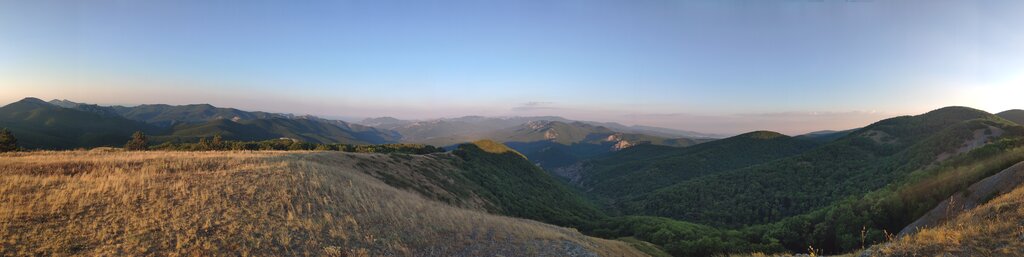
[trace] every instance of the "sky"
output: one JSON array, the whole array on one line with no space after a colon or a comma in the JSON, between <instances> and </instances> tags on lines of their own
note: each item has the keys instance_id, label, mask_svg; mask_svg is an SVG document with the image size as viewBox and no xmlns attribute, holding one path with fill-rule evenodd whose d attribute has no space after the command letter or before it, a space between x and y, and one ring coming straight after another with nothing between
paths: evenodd
<instances>
[{"instance_id":1,"label":"sky","mask_svg":"<svg viewBox=\"0 0 1024 257\"><path fill-rule=\"evenodd\" d=\"M243 109L350 118L385 116L420 119L473 115L500 116L556 115L574 119L622 122L724 134L766 129L790 134L860 127L887 117L921 113L944 106L961 105L993 112L1024 107L1024 11L1024 1L616 1L594 0L538 1L387 1L106 1L0 0L0 103L10 103L27 96L111 105L206 103Z\"/></svg>"}]
</instances>

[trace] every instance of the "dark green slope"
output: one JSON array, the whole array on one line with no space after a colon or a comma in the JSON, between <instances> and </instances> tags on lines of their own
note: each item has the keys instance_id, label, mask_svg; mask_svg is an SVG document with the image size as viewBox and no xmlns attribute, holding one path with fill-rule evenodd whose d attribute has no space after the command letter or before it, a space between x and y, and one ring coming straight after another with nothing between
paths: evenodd
<instances>
[{"instance_id":1,"label":"dark green slope","mask_svg":"<svg viewBox=\"0 0 1024 257\"><path fill-rule=\"evenodd\" d=\"M641 216L613 217L605 220L593 231L595 235L611 238L624 237L634 237L654 243L675 256L723 256L729 253L747 254L753 252L773 253L790 252L806 252L809 246L823 254L837 254L853 252L887 240L886 232L899 231L954 193L971 194L967 187L1024 160L1024 138L1018 134L1003 137L982 147L954 157L940 163L915 170L882 188L863 195L846 198L819 209L800 215L786 218L778 222L735 229L708 226L664 218ZM990 198L995 195L982 196Z\"/></svg>"},{"instance_id":2,"label":"dark green slope","mask_svg":"<svg viewBox=\"0 0 1024 257\"><path fill-rule=\"evenodd\" d=\"M1014 110L1009 110L1001 112L997 114L996 115L1007 120L1014 122L1021 125L1024 125L1024 110L1016 109L1012 109Z\"/></svg>"},{"instance_id":3,"label":"dark green slope","mask_svg":"<svg viewBox=\"0 0 1024 257\"><path fill-rule=\"evenodd\" d=\"M506 142L505 144L514 149L522 153L532 162L545 169L549 170L570 165L584 159L610 152L615 143L578 143L567 145L557 143L544 140L546 141L522 142Z\"/></svg>"},{"instance_id":4,"label":"dark green slope","mask_svg":"<svg viewBox=\"0 0 1024 257\"><path fill-rule=\"evenodd\" d=\"M797 156L747 168L727 171L694 179L629 200L622 208L645 214L731 227L770 222L811 211L850 196L859 195L882 187L905 176L911 171L937 163L943 153L954 152L980 131L990 135L992 128L1004 131L1003 137L1022 135L1022 128L990 114L966 107L948 107L917 116L904 116L881 121L854 132L834 142Z\"/></svg>"},{"instance_id":5,"label":"dark green slope","mask_svg":"<svg viewBox=\"0 0 1024 257\"><path fill-rule=\"evenodd\" d=\"M425 161L405 164L414 170L415 175L390 175L388 169L373 171L386 182L397 187L410 189L428 197L457 205L482 200L486 203L483 207L489 211L506 215L537 220L558 225L575 227L586 230L605 217L599 210L570 188L528 161L520 154L500 143L488 140L484 140L460 145L456 149L448 153L437 153L428 155ZM413 159L408 156L391 155L398 159L396 163L402 163L402 159ZM452 195L452 197L436 197L441 195ZM365 165L379 169L376 165Z\"/></svg>"},{"instance_id":6,"label":"dark green slope","mask_svg":"<svg viewBox=\"0 0 1024 257\"><path fill-rule=\"evenodd\" d=\"M839 139L859 129L848 129L850 130L834 131L830 130L813 132L797 136L795 137L801 139L808 140L820 143L828 143Z\"/></svg>"},{"instance_id":7,"label":"dark green slope","mask_svg":"<svg viewBox=\"0 0 1024 257\"><path fill-rule=\"evenodd\" d=\"M605 215L579 195L547 173L525 159L513 150L509 149L504 151L493 149L495 145L505 149L505 146L495 142L484 141L460 146L452 152L462 160L456 163L462 172L461 175L475 187L473 191L499 206L502 214L538 220L558 225L586 228Z\"/></svg>"},{"instance_id":8,"label":"dark green slope","mask_svg":"<svg viewBox=\"0 0 1024 257\"><path fill-rule=\"evenodd\" d=\"M640 145L593 159L582 164L574 174L569 175L574 183L590 194L610 205L636 196L641 195L694 178L719 172L744 167L798 154L813 148L818 145L810 141L802 140L769 131L758 131L683 148L649 145ZM629 213L629 209L619 211Z\"/></svg>"},{"instance_id":9,"label":"dark green slope","mask_svg":"<svg viewBox=\"0 0 1024 257\"><path fill-rule=\"evenodd\" d=\"M117 116L103 115L96 113L57 106L35 98L27 98L0 108L0 127L7 127L14 133L22 147L33 149L39 148L50 149L67 149L81 147L114 146L123 146L133 132L142 131L149 133L160 133L161 129L147 124L122 118Z\"/></svg>"}]
</instances>

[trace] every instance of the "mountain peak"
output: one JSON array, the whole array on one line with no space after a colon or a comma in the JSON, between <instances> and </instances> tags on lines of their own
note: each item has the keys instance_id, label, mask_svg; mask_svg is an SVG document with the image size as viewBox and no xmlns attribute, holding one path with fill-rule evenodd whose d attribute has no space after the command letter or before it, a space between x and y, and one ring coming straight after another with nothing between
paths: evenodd
<instances>
[{"instance_id":1,"label":"mountain peak","mask_svg":"<svg viewBox=\"0 0 1024 257\"><path fill-rule=\"evenodd\" d=\"M542 120L537 120L533 121L530 121L525 124L528 127L535 130L543 128L549 127L558 123L560 123L556 121Z\"/></svg>"},{"instance_id":2,"label":"mountain peak","mask_svg":"<svg viewBox=\"0 0 1024 257\"><path fill-rule=\"evenodd\" d=\"M764 140L789 137L789 136L777 132L771 131L762 130L760 131L756 131L745 133L735 137L742 138L760 139Z\"/></svg>"},{"instance_id":3,"label":"mountain peak","mask_svg":"<svg viewBox=\"0 0 1024 257\"><path fill-rule=\"evenodd\" d=\"M966 120L981 118L987 117L993 115L992 114L976 109L968 107L958 106L949 106L930 111L922 115L922 117L929 118L949 119Z\"/></svg>"},{"instance_id":4,"label":"mountain peak","mask_svg":"<svg viewBox=\"0 0 1024 257\"><path fill-rule=\"evenodd\" d=\"M36 104L49 105L49 103L38 98L32 97L27 97L23 99L18 101L17 103L23 103Z\"/></svg>"},{"instance_id":5,"label":"mountain peak","mask_svg":"<svg viewBox=\"0 0 1024 257\"><path fill-rule=\"evenodd\" d=\"M65 99L54 99L50 101L47 103L54 105L67 108L73 108L81 104L76 102L75 102Z\"/></svg>"},{"instance_id":6,"label":"mountain peak","mask_svg":"<svg viewBox=\"0 0 1024 257\"><path fill-rule=\"evenodd\" d=\"M206 109L212 109L216 108L216 107L210 104L204 103L202 104L190 104L185 106L187 106L198 107Z\"/></svg>"}]
</instances>

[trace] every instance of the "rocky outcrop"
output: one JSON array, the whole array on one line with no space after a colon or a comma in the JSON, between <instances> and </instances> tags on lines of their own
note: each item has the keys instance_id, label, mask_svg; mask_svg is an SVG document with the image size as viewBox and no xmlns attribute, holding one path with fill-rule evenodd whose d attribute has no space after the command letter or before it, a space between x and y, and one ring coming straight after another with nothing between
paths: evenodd
<instances>
[{"instance_id":1,"label":"rocky outcrop","mask_svg":"<svg viewBox=\"0 0 1024 257\"><path fill-rule=\"evenodd\" d=\"M612 151L616 151L628 148L634 146L635 144L629 141L623 140L621 141L619 141L612 146L611 149Z\"/></svg>"},{"instance_id":2,"label":"rocky outcrop","mask_svg":"<svg viewBox=\"0 0 1024 257\"><path fill-rule=\"evenodd\" d=\"M989 126L986 128L973 131L973 135L972 138L967 140L960 145L960 147L950 152L943 153L937 156L936 162L940 162L954 156L979 148L1000 137L1005 131L997 127Z\"/></svg>"}]
</instances>

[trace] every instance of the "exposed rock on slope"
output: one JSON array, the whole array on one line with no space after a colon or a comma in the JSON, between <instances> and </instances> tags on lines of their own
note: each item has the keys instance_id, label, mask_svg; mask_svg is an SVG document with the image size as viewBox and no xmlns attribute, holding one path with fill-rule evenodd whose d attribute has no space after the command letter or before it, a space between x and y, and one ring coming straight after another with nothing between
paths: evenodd
<instances>
[{"instance_id":1,"label":"exposed rock on slope","mask_svg":"<svg viewBox=\"0 0 1024 257\"><path fill-rule=\"evenodd\" d=\"M938 156L936 162L940 162L954 156L968 152L981 147L1002 136L1005 131L999 127L987 126L986 128L974 130L972 137L964 141L960 146L960 147L952 151L943 153Z\"/></svg>"}]
</instances>

